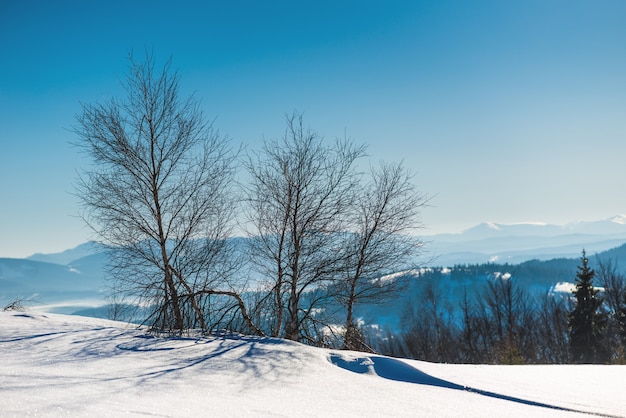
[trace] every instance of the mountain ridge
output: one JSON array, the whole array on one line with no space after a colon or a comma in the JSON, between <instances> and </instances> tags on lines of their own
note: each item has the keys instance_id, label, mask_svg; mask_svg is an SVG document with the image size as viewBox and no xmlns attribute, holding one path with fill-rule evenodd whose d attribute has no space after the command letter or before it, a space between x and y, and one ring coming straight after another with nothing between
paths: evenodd
<instances>
[{"instance_id":1,"label":"mountain ridge","mask_svg":"<svg viewBox=\"0 0 626 418\"><path fill-rule=\"evenodd\" d=\"M619 245L620 240L626 241L626 214L620 214L598 221L577 221L560 225L541 222L527 222L507 223L484 222L457 233L424 234L422 238L427 247L433 245L437 255L467 252L486 254L492 256L499 252L527 251L533 248L542 249L576 245L585 245L606 242L606 245L595 245L601 251ZM84 257L96 254L102 251L102 246L93 240L57 253L36 253L23 259L69 265ZM234 237L236 241L246 238Z\"/></svg>"},{"instance_id":2,"label":"mountain ridge","mask_svg":"<svg viewBox=\"0 0 626 418\"><path fill-rule=\"evenodd\" d=\"M25 258L25 259L35 261L45 262L64 265L70 264L74 261L94 254L102 251L102 246L96 242L92 241L88 241L77 246L57 253L36 253Z\"/></svg>"},{"instance_id":3,"label":"mountain ridge","mask_svg":"<svg viewBox=\"0 0 626 418\"><path fill-rule=\"evenodd\" d=\"M480 263L492 261L518 263L532 259L545 260L554 257L576 257L584 247L591 252L603 252L626 242L626 215L617 215L610 218L598 221L573 222L563 225L557 225L539 222L525 222L510 224L499 224L491 222L484 222L457 234L439 234L423 237L427 250L438 265L448 266L461 263Z\"/></svg>"},{"instance_id":4,"label":"mountain ridge","mask_svg":"<svg viewBox=\"0 0 626 418\"><path fill-rule=\"evenodd\" d=\"M566 223L561 225L542 222L530 222L498 223L489 221L483 222L457 233L430 234L424 235L428 237L438 237L444 239L467 239L468 237L477 238L475 237L483 238L495 236L523 235L526 236L546 236L565 235L577 233L596 235L600 234L604 235L611 234L626 234L626 214L619 214L602 220L590 221L578 221Z\"/></svg>"}]
</instances>

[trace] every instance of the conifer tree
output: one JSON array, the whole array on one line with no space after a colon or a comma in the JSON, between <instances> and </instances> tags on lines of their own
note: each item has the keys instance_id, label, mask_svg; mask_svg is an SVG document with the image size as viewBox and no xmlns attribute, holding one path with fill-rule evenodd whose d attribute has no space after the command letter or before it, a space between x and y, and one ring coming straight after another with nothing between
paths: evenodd
<instances>
[{"instance_id":1,"label":"conifer tree","mask_svg":"<svg viewBox=\"0 0 626 418\"><path fill-rule=\"evenodd\" d=\"M576 275L576 289L573 293L576 299L575 308L569 313L569 328L571 352L573 361L579 363L603 363L609 360L609 355L603 344L604 332L607 322L607 315L602 310L602 300L598 295L598 290L593 287L594 270L589 267L585 251L582 251L581 264Z\"/></svg>"}]
</instances>

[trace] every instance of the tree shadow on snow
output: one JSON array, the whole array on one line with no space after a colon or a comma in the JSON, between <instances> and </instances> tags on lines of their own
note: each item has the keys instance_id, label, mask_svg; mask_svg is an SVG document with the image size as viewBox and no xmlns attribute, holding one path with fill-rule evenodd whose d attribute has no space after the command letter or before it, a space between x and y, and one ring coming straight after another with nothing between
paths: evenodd
<instances>
[{"instance_id":1,"label":"tree shadow on snow","mask_svg":"<svg viewBox=\"0 0 626 418\"><path fill-rule=\"evenodd\" d=\"M203 375L224 370L238 370L245 379L253 376L268 382L276 379L278 375L287 375L296 373L298 366L305 363L306 359L291 350L281 350L272 347L278 345L288 346L290 342L264 337L247 337L228 334L224 336L209 336L205 338L197 338L175 337L163 338L139 335L130 340L116 345L117 350L137 353L156 352L165 352L169 351L174 353L152 371L143 371L133 377L140 379L138 385L162 376L177 374L186 371ZM193 349L188 353L183 355L182 351ZM286 363L294 367L285 367ZM195 350L199 345L205 346Z\"/></svg>"},{"instance_id":2,"label":"tree shadow on snow","mask_svg":"<svg viewBox=\"0 0 626 418\"><path fill-rule=\"evenodd\" d=\"M438 387L448 389L464 391L488 397L522 404L530 406L546 408L563 411L583 413L598 416L616 418L620 418L615 416L573 409L544 403L484 390L462 385L432 376L417 369L409 364L398 359L376 356L347 359L335 354L331 354L330 358L330 362L337 366L355 373L368 374L375 374L380 377L396 381Z\"/></svg>"}]
</instances>

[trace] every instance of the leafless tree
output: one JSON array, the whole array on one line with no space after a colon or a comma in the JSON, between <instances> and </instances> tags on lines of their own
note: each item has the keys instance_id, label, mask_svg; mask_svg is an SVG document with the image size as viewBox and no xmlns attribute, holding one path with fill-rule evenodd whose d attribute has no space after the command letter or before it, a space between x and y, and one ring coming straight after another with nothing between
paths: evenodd
<instances>
[{"instance_id":1,"label":"leafless tree","mask_svg":"<svg viewBox=\"0 0 626 418\"><path fill-rule=\"evenodd\" d=\"M2 308L2 311L26 311L32 304L39 303L34 296L28 298L24 298L18 295L16 297Z\"/></svg>"},{"instance_id":2,"label":"leafless tree","mask_svg":"<svg viewBox=\"0 0 626 418\"><path fill-rule=\"evenodd\" d=\"M334 145L326 146L319 135L303 125L302 115L295 113L287 118L287 128L282 139L265 141L260 151L251 155L246 164L252 181L246 191L248 204L247 219L252 239L252 259L256 269L268 280L266 295L259 306L267 312L269 334L293 340L311 340L310 329L318 329L322 302L327 295L319 290L336 279L344 254L340 245L341 232L345 231L347 214L354 203L358 177L354 169L355 160L364 155L364 148L346 139L336 141Z\"/></svg>"},{"instance_id":3,"label":"leafless tree","mask_svg":"<svg viewBox=\"0 0 626 418\"><path fill-rule=\"evenodd\" d=\"M461 325L459 339L459 348L461 351L461 358L465 361L471 363L477 363L481 362L483 353L478 348L480 345L480 333L476 330L479 328L477 316L475 312L475 307L473 302L470 298L468 294L467 288L464 288L463 297L460 302L459 306L461 313Z\"/></svg>"},{"instance_id":4,"label":"leafless tree","mask_svg":"<svg viewBox=\"0 0 626 418\"><path fill-rule=\"evenodd\" d=\"M343 247L346 252L344 263L344 277L337 286L337 298L346 311L344 346L348 349L361 350L363 345L363 336L355 322L354 313L355 306L360 303L382 303L405 286L402 274L389 277L390 273L417 267L417 259L423 244L413 233L422 226L420 220L420 210L428 203L428 197L417 191L410 174L399 164L381 163L379 168L371 170L371 177L369 183L359 188L356 202L350 217L351 232L346 234Z\"/></svg>"},{"instance_id":5,"label":"leafless tree","mask_svg":"<svg viewBox=\"0 0 626 418\"><path fill-rule=\"evenodd\" d=\"M496 275L492 280L488 281L482 297L487 309L490 313L492 334L492 344L497 363L509 363L521 362L533 357L532 329L534 315L533 308L529 302L529 296L525 290L517 285L514 278L506 278L501 275Z\"/></svg>"},{"instance_id":6,"label":"leafless tree","mask_svg":"<svg viewBox=\"0 0 626 418\"><path fill-rule=\"evenodd\" d=\"M613 313L618 312L623 300L626 295L626 278L623 274L619 272L618 267L616 262L611 260L604 260L598 259L598 284L604 289L603 296L605 302L610 312Z\"/></svg>"},{"instance_id":7,"label":"leafless tree","mask_svg":"<svg viewBox=\"0 0 626 418\"><path fill-rule=\"evenodd\" d=\"M79 139L76 144L92 159L92 168L79 177L77 191L84 208L83 217L112 252L111 272L118 283L116 287L136 303L152 307L149 320L157 329L180 331L189 327L207 328L208 297L215 295L233 297L246 317L245 305L224 280L234 266L227 240L234 214L232 184L235 157L228 140L220 135L205 118L193 96L186 99L180 98L178 73L170 70L169 60L159 72L150 54L142 61L135 60L131 53L129 72L123 83L127 96L120 100L114 98L103 103L83 105L74 129Z\"/></svg>"},{"instance_id":8,"label":"leafless tree","mask_svg":"<svg viewBox=\"0 0 626 418\"><path fill-rule=\"evenodd\" d=\"M570 302L567 298L557 294L549 293L544 294L539 303L536 323L538 344L539 348L538 353L538 361L542 363L559 364L564 364L568 362L570 358L568 334L568 313L571 311Z\"/></svg>"},{"instance_id":9,"label":"leafless tree","mask_svg":"<svg viewBox=\"0 0 626 418\"><path fill-rule=\"evenodd\" d=\"M626 277L619 271L617 263L611 260L604 260L598 259L598 283L603 289L602 295L605 307L608 311L607 323L605 339L606 350L612 353L612 360L622 361L626 361L626 335L624 332L624 324L626 324L625 310L626 298Z\"/></svg>"},{"instance_id":10,"label":"leafless tree","mask_svg":"<svg viewBox=\"0 0 626 418\"><path fill-rule=\"evenodd\" d=\"M459 347L460 331L453 319L453 308L442 294L442 290L435 281L428 280L419 293L407 305L401 321L403 330L401 337L404 351L411 357L427 361L442 362L458 362L460 353Z\"/></svg>"}]
</instances>

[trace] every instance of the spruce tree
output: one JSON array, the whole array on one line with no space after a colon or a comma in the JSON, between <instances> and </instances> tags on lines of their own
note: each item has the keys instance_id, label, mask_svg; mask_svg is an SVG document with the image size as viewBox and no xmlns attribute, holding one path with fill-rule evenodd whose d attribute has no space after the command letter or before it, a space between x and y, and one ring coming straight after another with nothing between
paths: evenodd
<instances>
[{"instance_id":1,"label":"spruce tree","mask_svg":"<svg viewBox=\"0 0 626 418\"><path fill-rule=\"evenodd\" d=\"M570 344L573 361L579 363L603 363L609 361L609 355L603 344L604 332L607 322L607 315L602 310L602 300L598 295L598 290L593 287L594 270L589 267L585 251L582 251L581 264L576 275L576 289L573 293L576 299L576 306L569 315L569 326Z\"/></svg>"}]
</instances>

